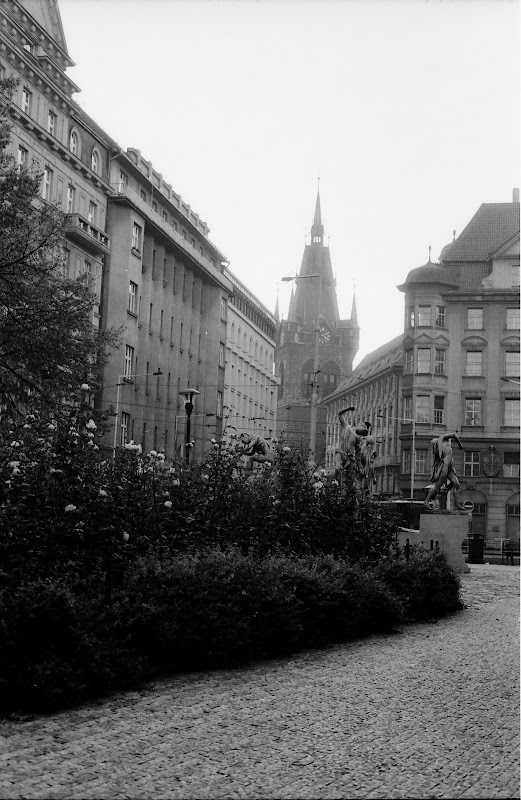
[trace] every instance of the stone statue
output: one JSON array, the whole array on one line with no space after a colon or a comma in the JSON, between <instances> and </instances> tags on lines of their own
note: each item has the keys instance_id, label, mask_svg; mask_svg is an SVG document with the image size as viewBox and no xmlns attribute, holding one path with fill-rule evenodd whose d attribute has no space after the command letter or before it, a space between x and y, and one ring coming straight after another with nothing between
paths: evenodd
<instances>
[{"instance_id":1,"label":"stone statue","mask_svg":"<svg viewBox=\"0 0 521 800\"><path fill-rule=\"evenodd\" d=\"M463 449L460 439L456 433L447 433L431 440L431 444L433 456L433 467L431 479L434 482L427 486L428 492L424 502L430 508L432 502L440 491L445 487L449 492L452 488L454 498L455 506L459 507L458 496L460 484L453 466L453 452L451 444L452 438L456 441L460 449Z\"/></svg>"},{"instance_id":2,"label":"stone statue","mask_svg":"<svg viewBox=\"0 0 521 800\"><path fill-rule=\"evenodd\" d=\"M335 474L340 477L342 472L353 469L357 480L363 479L366 484L372 472L373 453L375 441L371 434L371 423L363 422L353 426L345 420L344 416L348 411L352 411L354 407L349 407L337 412L341 427L339 447L335 450ZM364 443L368 437L367 445Z\"/></svg>"},{"instance_id":3,"label":"stone statue","mask_svg":"<svg viewBox=\"0 0 521 800\"><path fill-rule=\"evenodd\" d=\"M275 456L266 440L259 436L254 437L247 433L242 433L239 438L245 446L240 454L248 457L245 469L246 472L251 472L253 468L253 463L273 463Z\"/></svg>"}]
</instances>

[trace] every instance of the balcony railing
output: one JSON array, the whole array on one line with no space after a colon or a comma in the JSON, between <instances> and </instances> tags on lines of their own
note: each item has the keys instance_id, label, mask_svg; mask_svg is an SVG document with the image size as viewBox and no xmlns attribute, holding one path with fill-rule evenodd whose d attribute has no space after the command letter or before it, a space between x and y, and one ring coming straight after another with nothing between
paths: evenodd
<instances>
[{"instance_id":1,"label":"balcony railing","mask_svg":"<svg viewBox=\"0 0 521 800\"><path fill-rule=\"evenodd\" d=\"M66 228L67 235L71 238L76 240L84 247L98 254L107 254L110 250L110 239L105 233L79 214L76 213L67 215Z\"/></svg>"}]
</instances>

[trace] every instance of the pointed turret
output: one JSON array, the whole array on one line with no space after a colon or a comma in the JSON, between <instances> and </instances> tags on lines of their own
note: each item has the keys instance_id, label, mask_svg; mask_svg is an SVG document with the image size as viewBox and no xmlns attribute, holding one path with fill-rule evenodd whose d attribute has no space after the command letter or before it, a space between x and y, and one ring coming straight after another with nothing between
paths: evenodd
<instances>
[{"instance_id":1,"label":"pointed turret","mask_svg":"<svg viewBox=\"0 0 521 800\"><path fill-rule=\"evenodd\" d=\"M322 223L321 217L320 194L318 189L317 194L314 218L313 223L311 229L311 239L312 243L322 243L324 234L324 227Z\"/></svg>"},{"instance_id":2,"label":"pointed turret","mask_svg":"<svg viewBox=\"0 0 521 800\"><path fill-rule=\"evenodd\" d=\"M353 293L353 298L351 314L350 320L352 324L358 325L357 313L356 298L355 293Z\"/></svg>"}]
</instances>

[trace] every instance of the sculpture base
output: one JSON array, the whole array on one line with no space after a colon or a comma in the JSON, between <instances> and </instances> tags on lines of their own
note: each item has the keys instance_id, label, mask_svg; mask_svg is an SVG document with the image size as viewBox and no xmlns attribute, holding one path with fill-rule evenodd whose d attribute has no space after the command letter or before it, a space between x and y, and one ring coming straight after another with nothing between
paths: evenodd
<instances>
[{"instance_id":1,"label":"sculpture base","mask_svg":"<svg viewBox=\"0 0 521 800\"><path fill-rule=\"evenodd\" d=\"M451 567L458 573L469 573L470 569L464 558L462 550L462 544L469 532L469 520L468 515L456 511L442 514L421 514L419 531L400 527L398 534L399 545L403 548L408 540L410 545L421 545L427 549L433 550L438 548L444 552Z\"/></svg>"}]
</instances>

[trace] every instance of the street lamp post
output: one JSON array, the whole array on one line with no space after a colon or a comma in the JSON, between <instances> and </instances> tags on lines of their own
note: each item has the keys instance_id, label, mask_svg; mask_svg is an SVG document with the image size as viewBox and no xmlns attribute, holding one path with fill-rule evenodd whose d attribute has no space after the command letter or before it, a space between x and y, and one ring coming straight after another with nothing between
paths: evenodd
<instances>
[{"instance_id":1,"label":"street lamp post","mask_svg":"<svg viewBox=\"0 0 521 800\"><path fill-rule=\"evenodd\" d=\"M164 375L159 367L155 373L144 373L136 375L125 375L127 374L118 375L117 391L114 429L113 452L113 458L115 459L117 444L118 425L119 417L120 392L121 386L125 386L127 382L131 382L138 377L144 377L150 375L157 376ZM123 379L127 379L122 384Z\"/></svg>"},{"instance_id":2,"label":"street lamp post","mask_svg":"<svg viewBox=\"0 0 521 800\"><path fill-rule=\"evenodd\" d=\"M193 409L193 397L201 393L197 390L189 388L178 393L184 398L185 409L187 417L186 427L185 448L185 458L187 465L190 460L190 422Z\"/></svg>"},{"instance_id":3,"label":"street lamp post","mask_svg":"<svg viewBox=\"0 0 521 800\"><path fill-rule=\"evenodd\" d=\"M310 278L319 278L319 286L314 336L313 378L310 411L309 450L310 450L309 465L315 467L316 443L317 410L318 400L318 381L317 377L319 370L319 348L320 326L320 316L321 300L322 282L320 273L299 276L283 277L281 280L285 282Z\"/></svg>"},{"instance_id":4,"label":"street lamp post","mask_svg":"<svg viewBox=\"0 0 521 800\"><path fill-rule=\"evenodd\" d=\"M398 417L382 415L377 415L378 418L387 419L391 419L399 421L403 423L412 423L412 444L411 461L410 484L410 498L413 499L414 495L415 467L415 449L416 423L414 419L403 419Z\"/></svg>"}]
</instances>

